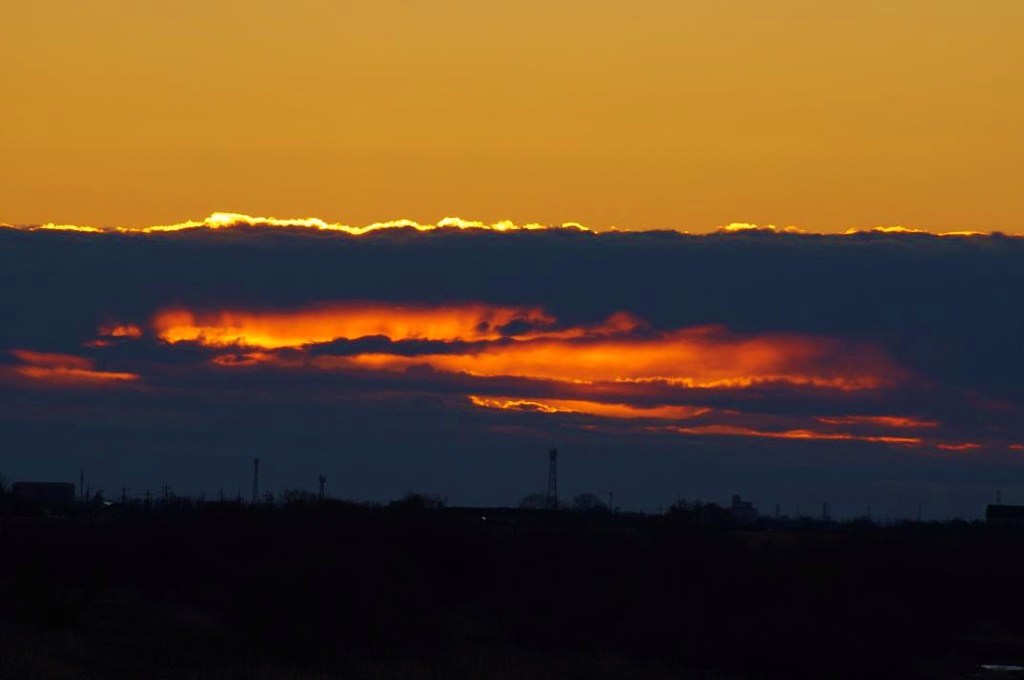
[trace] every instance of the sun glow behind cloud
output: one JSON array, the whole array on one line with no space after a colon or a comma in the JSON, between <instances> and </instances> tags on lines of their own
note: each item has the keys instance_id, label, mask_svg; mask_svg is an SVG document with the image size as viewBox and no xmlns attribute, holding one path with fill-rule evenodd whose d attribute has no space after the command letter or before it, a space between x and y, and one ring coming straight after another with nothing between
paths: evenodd
<instances>
[{"instance_id":1,"label":"sun glow behind cloud","mask_svg":"<svg viewBox=\"0 0 1024 680\"><path fill-rule=\"evenodd\" d=\"M57 385L99 385L139 380L140 375L134 373L96 370L94 361L85 358L65 354L40 352L18 349L10 352L23 363L12 368L17 374L34 380Z\"/></svg>"},{"instance_id":2,"label":"sun glow behind cloud","mask_svg":"<svg viewBox=\"0 0 1024 680\"><path fill-rule=\"evenodd\" d=\"M24 227L12 227L31 230L68 231L87 233L135 233L150 234L174 232L196 229L216 230L243 227L288 228L308 229L317 231L338 232L356 236L391 229L411 229L422 232L444 229L466 230L471 229L501 232L532 231L557 228L590 233L589 228L574 222L568 222L557 225L545 225L537 223L517 224L507 219L490 223L453 217L446 217L433 224L426 224L407 219L399 219L357 226L329 222L316 217L293 218L258 217L240 213L216 212L201 220L189 220L175 224L134 227L117 226L109 227L49 223Z\"/></svg>"},{"instance_id":3,"label":"sun glow behind cloud","mask_svg":"<svg viewBox=\"0 0 1024 680\"><path fill-rule=\"evenodd\" d=\"M397 305L375 302L346 302L280 312L267 311L229 310L196 313L186 309L172 309L159 312L152 321L153 328L162 340L173 343L187 341L214 347L240 346L267 349L292 348L344 339L383 336L393 341L410 340L461 341L469 342L499 339L505 335L503 328L516 322L526 328L550 326L556 321L539 308L495 306L474 303L430 306Z\"/></svg>"},{"instance_id":4,"label":"sun glow behind cloud","mask_svg":"<svg viewBox=\"0 0 1024 680\"><path fill-rule=\"evenodd\" d=\"M314 363L322 368L366 368L374 370L403 371L422 364L439 371L485 377L505 376L576 383L616 382L625 383L658 383L687 388L744 388L761 384L780 383L850 391L881 388L903 378L903 371L867 347L854 354L841 343L823 338L780 335L741 337L715 327L675 330L647 338L610 338L588 337L567 341L543 338L530 341L487 346L465 353L402 355L378 352L343 356L318 356Z\"/></svg>"},{"instance_id":5,"label":"sun glow behind cloud","mask_svg":"<svg viewBox=\"0 0 1024 680\"><path fill-rule=\"evenodd\" d=\"M492 409L505 410L533 411L543 413L560 413L581 414L624 419L654 419L685 420L709 413L711 409L704 407L678 406L655 406L646 408L617 403L609 403L585 400L547 399L534 400L509 397L487 397L476 395L469 395L470 402L475 406Z\"/></svg>"},{"instance_id":6,"label":"sun glow behind cloud","mask_svg":"<svg viewBox=\"0 0 1024 680\"><path fill-rule=\"evenodd\" d=\"M418 232L432 232L440 230L472 230L504 233L529 231L560 230L592 234L623 233L614 227L607 230L595 230L573 221L556 224L527 223L518 224L510 220L489 222L452 217L445 217L434 223L423 223L409 219L396 219L357 226L327 221L316 217L284 218L253 216L242 213L216 212L200 220L188 220L174 224L141 226L96 226L61 223L49 223L34 225L0 224L0 227L31 231L61 231L91 234L164 234L194 230L224 230L241 228L300 229L322 232L334 232L354 236L358 236L398 229L406 229ZM711 230L693 232L685 227L670 227L658 229L688 234L695 233L727 235L740 235L752 233L815 236L853 236L865 234L894 235L925 235L955 237L987 236L984 232L969 230L935 231L901 226L879 226L864 228L850 228L840 232L817 232L790 225L779 227L775 225L734 222Z\"/></svg>"},{"instance_id":7,"label":"sun glow behind cloud","mask_svg":"<svg viewBox=\"0 0 1024 680\"><path fill-rule=\"evenodd\" d=\"M400 376L419 368L485 387L489 380L524 380L535 387L535 395L513 396L483 392L465 394L470 404L477 408L514 413L593 417L601 421L651 421L651 431L687 436L725 436L797 440L854 441L912 447L934 445L945 451L969 451L975 445L922 435L942 427L938 420L904 415L834 415L835 411L787 417L708 406L699 395L766 390L793 393L809 390L823 398L822 409L837 395L882 392L897 386L912 376L875 346L814 335L775 333L738 334L718 326L658 330L629 313L619 312L596 324L565 324L539 306L507 306L473 302L441 304L393 304L371 301L344 301L284 310L236 309L195 311L178 306L157 312L149 322L153 334L169 346L185 344L228 352L213 355L209 361L219 369L375 373ZM109 324L100 330L100 336L135 339L146 333L134 324ZM344 344L372 338L383 349L365 350ZM553 386L557 386L575 396L552 396ZM695 397L695 403L677 403L686 393ZM595 400L587 394L611 395Z\"/></svg>"},{"instance_id":8,"label":"sun glow behind cloud","mask_svg":"<svg viewBox=\"0 0 1024 680\"><path fill-rule=\"evenodd\" d=\"M857 347L828 338L787 334L736 335L721 327L702 327L636 334L645 324L629 314L620 312L593 326L559 326L556 319L538 307L507 307L473 303L419 306L367 302L334 304L283 312L232 310L198 313L179 308L159 312L151 321L157 336L168 343L194 342L207 347L224 348L234 346L267 350L301 347L380 335L392 342L414 340L477 343L460 351L405 354L375 351L343 355L319 354L309 364L322 369L363 369L402 372L414 366L426 365L438 371L484 377L506 376L577 383L613 382L658 383L690 388L742 388L760 384L779 383L849 391L881 388L902 379L905 373L872 347ZM250 354L251 364L260 355Z\"/></svg>"}]
</instances>

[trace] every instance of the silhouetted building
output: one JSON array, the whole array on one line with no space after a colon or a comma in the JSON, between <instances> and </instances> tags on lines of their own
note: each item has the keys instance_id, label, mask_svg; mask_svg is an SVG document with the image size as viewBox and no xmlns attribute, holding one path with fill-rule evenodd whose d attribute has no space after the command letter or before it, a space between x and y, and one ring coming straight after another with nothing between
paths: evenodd
<instances>
[{"instance_id":1,"label":"silhouetted building","mask_svg":"<svg viewBox=\"0 0 1024 680\"><path fill-rule=\"evenodd\" d=\"M749 501L743 501L739 494L733 494L732 501L729 510L735 519L741 522L750 522L754 521L758 518L759 514Z\"/></svg>"},{"instance_id":2,"label":"silhouetted building","mask_svg":"<svg viewBox=\"0 0 1024 680\"><path fill-rule=\"evenodd\" d=\"M76 486L72 483L48 482L15 482L11 488L12 494L19 499L34 504L50 507L60 507L70 505L75 501Z\"/></svg>"},{"instance_id":3,"label":"silhouetted building","mask_svg":"<svg viewBox=\"0 0 1024 680\"><path fill-rule=\"evenodd\" d=\"M1011 505L993 504L986 507L986 520L989 524L1001 526L1024 526L1024 506L1016 505Z\"/></svg>"}]
</instances>

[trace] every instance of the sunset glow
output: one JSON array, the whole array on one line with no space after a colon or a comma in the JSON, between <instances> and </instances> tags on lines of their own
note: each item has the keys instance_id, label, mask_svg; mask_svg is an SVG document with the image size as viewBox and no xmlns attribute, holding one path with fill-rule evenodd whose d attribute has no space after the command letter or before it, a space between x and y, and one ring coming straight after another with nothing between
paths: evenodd
<instances>
[{"instance_id":1,"label":"sunset glow","mask_svg":"<svg viewBox=\"0 0 1024 680\"><path fill-rule=\"evenodd\" d=\"M393 341L411 340L462 341L496 340L502 337L501 328L513 322L544 327L555 322L539 308L518 308L470 304L421 307L367 303L340 303L294 311L268 312L231 311L196 313L181 309L160 312L153 318L153 326L161 340L172 343L188 341L215 347L235 345L274 349L373 336L383 336Z\"/></svg>"},{"instance_id":2,"label":"sunset glow","mask_svg":"<svg viewBox=\"0 0 1024 680\"><path fill-rule=\"evenodd\" d=\"M781 439L835 441L859 441L907 446L918 446L922 444L923 439L916 437L877 435L860 435L843 432L820 431L805 429L799 429L775 431L728 425L713 424L700 426L670 428L670 431L686 435L709 436L732 436Z\"/></svg>"},{"instance_id":3,"label":"sunset glow","mask_svg":"<svg viewBox=\"0 0 1024 680\"><path fill-rule=\"evenodd\" d=\"M14 371L18 374L31 379L59 385L94 384L113 383L139 380L139 375L128 372L116 372L96 370L94 362L85 358L65 354L47 353L25 350L12 350L11 353L23 363L14 367Z\"/></svg>"},{"instance_id":4,"label":"sunset glow","mask_svg":"<svg viewBox=\"0 0 1024 680\"><path fill-rule=\"evenodd\" d=\"M140 338L142 335L142 331L137 325L131 324L122 325L118 324L101 326L98 332L98 335L115 338Z\"/></svg>"},{"instance_id":5,"label":"sunset glow","mask_svg":"<svg viewBox=\"0 0 1024 680\"><path fill-rule=\"evenodd\" d=\"M319 355L311 363L320 368L360 368L398 372L423 364L440 371L481 376L507 376L575 382L654 382L689 388L742 388L760 384L781 383L847 391L882 388L905 377L905 373L872 347L852 347L828 338L778 334L749 337L735 335L720 327L691 328L629 338L644 322L622 312L593 327L557 327L557 320L538 307L515 308L471 303L435 306L389 306L376 303L341 303L289 312L230 311L199 313L177 308L158 313L152 321L157 335L166 342L193 342L212 347L292 348L379 335L393 342L412 340L485 343L468 352L403 355L377 352L343 356ZM252 355L252 363L268 357ZM502 330L515 322L521 327Z\"/></svg>"},{"instance_id":6,"label":"sunset glow","mask_svg":"<svg viewBox=\"0 0 1024 680\"><path fill-rule=\"evenodd\" d=\"M173 224L136 227L126 226L99 227L82 225L50 223L24 226L0 225L12 228L47 231L65 231L96 234L112 233L135 234L153 234L177 232L195 229L217 230L243 227L301 229L342 233L357 236L385 230L400 229L410 229L420 232L448 229L457 230L475 230L500 232L533 231L548 229L565 229L583 232L592 231L582 225L574 222L552 225L544 225L536 223L516 224L509 220L503 220L491 223L454 217L446 217L432 224L424 224L408 219L399 219L359 226L328 222L319 218L292 218L256 217L238 213L216 212L201 220L189 220Z\"/></svg>"},{"instance_id":7,"label":"sunset glow","mask_svg":"<svg viewBox=\"0 0 1024 680\"><path fill-rule=\"evenodd\" d=\"M372 352L344 357L318 356L313 364L325 368L355 367L399 372L423 364L440 371L481 376L508 376L579 383L610 382L654 382L689 388L742 388L771 382L848 391L875 389L890 385L904 377L903 371L869 347L854 351L838 342L821 338L780 335L737 337L720 328L709 327L674 331L653 338L635 339L586 339L575 341L540 340L490 346L468 354L424 354L408 356Z\"/></svg>"},{"instance_id":8,"label":"sunset glow","mask_svg":"<svg viewBox=\"0 0 1024 680\"><path fill-rule=\"evenodd\" d=\"M164 225L137 226L96 226L52 223L21 225L0 223L0 228L28 231L57 231L99 235L110 234L168 234L192 230L269 229L294 229L337 233L352 236L360 236L394 230L404 229L422 233L443 230L496 232L500 233L563 230L598 235L602 233L623 233L615 229L595 230L573 221L548 225L537 223L516 224L510 220L491 222L453 217L446 217L434 223L422 223L409 219L398 219L358 226L330 222L316 217L292 218L256 217L239 213L215 212L205 218ZM734 222L706 232L719 235L770 234L808 236L825 236L847 237L868 234L886 235L890 234L953 237L984 237L992 233L973 230L933 230L895 226L879 226L860 228L850 228L841 232L821 232L794 226L778 227L769 223L764 225ZM684 227L673 227L666 230L689 234L689 230ZM1009 234L1008 237L1024 237L1019 234Z\"/></svg>"},{"instance_id":9,"label":"sunset glow","mask_svg":"<svg viewBox=\"0 0 1024 680\"><path fill-rule=\"evenodd\" d=\"M645 408L627 405L580 400L547 399L539 400L520 399L508 397L483 397L470 394L469 399L473 405L485 408L505 410L533 411L543 413L575 413L612 418L629 419L646 418L664 420L684 420L707 414L711 409L685 406L657 406Z\"/></svg>"}]
</instances>

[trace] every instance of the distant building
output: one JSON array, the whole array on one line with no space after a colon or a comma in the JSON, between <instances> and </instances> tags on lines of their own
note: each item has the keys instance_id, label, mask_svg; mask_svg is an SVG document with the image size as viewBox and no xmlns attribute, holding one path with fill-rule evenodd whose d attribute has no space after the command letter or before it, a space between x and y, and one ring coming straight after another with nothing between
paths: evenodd
<instances>
[{"instance_id":1,"label":"distant building","mask_svg":"<svg viewBox=\"0 0 1024 680\"><path fill-rule=\"evenodd\" d=\"M743 501L739 494L733 494L732 501L729 510L735 519L741 522L752 522L758 519L759 515L757 511L749 501Z\"/></svg>"},{"instance_id":2,"label":"distant building","mask_svg":"<svg viewBox=\"0 0 1024 680\"><path fill-rule=\"evenodd\" d=\"M1011 505L993 504L986 507L986 521L990 524L998 526L1024 526L1024 506L1016 505Z\"/></svg>"},{"instance_id":3,"label":"distant building","mask_svg":"<svg viewBox=\"0 0 1024 680\"><path fill-rule=\"evenodd\" d=\"M73 483L47 482L15 482L11 488L12 495L23 501L49 507L59 507L74 504L76 488Z\"/></svg>"}]
</instances>

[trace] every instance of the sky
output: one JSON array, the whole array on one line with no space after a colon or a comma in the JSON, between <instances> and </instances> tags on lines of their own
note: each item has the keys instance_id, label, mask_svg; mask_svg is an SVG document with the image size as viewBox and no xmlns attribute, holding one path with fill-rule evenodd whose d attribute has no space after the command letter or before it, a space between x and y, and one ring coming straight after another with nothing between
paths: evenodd
<instances>
[{"instance_id":1,"label":"sky","mask_svg":"<svg viewBox=\"0 0 1024 680\"><path fill-rule=\"evenodd\" d=\"M817 513L825 501L837 516L976 518L996 495L1024 505L1024 362L1020 354L1024 193L1017 187L1024 154L1023 5L1015 0L772 1L340 2L56 0L0 6L0 291L0 473L8 479L76 480L81 469L96 489L249 495L251 460L260 457L265 490L314 489L321 473L335 496L378 502L421 490L463 505L511 505L546 486L547 448L559 447L562 496L591 491L625 509L658 510L680 498L725 501L738 492L766 512Z\"/></svg>"},{"instance_id":2,"label":"sky","mask_svg":"<svg viewBox=\"0 0 1024 680\"><path fill-rule=\"evenodd\" d=\"M798 0L697 2L580 0L495 2L448 0L361 3L188 0L173 3L57 0L43 3L9 2L0 7L0 87L5 103L0 109L0 223L102 226L173 224L223 211L284 218L313 217L357 226L401 218L430 224L450 215L472 220L552 224L579 222L598 230L672 228L701 232L736 222L793 226L822 233L895 225L935 231L1018 231L1024 199L1016 184L1024 149L1023 45L1024 6L1016 0L867 0L850 4Z\"/></svg>"}]
</instances>

